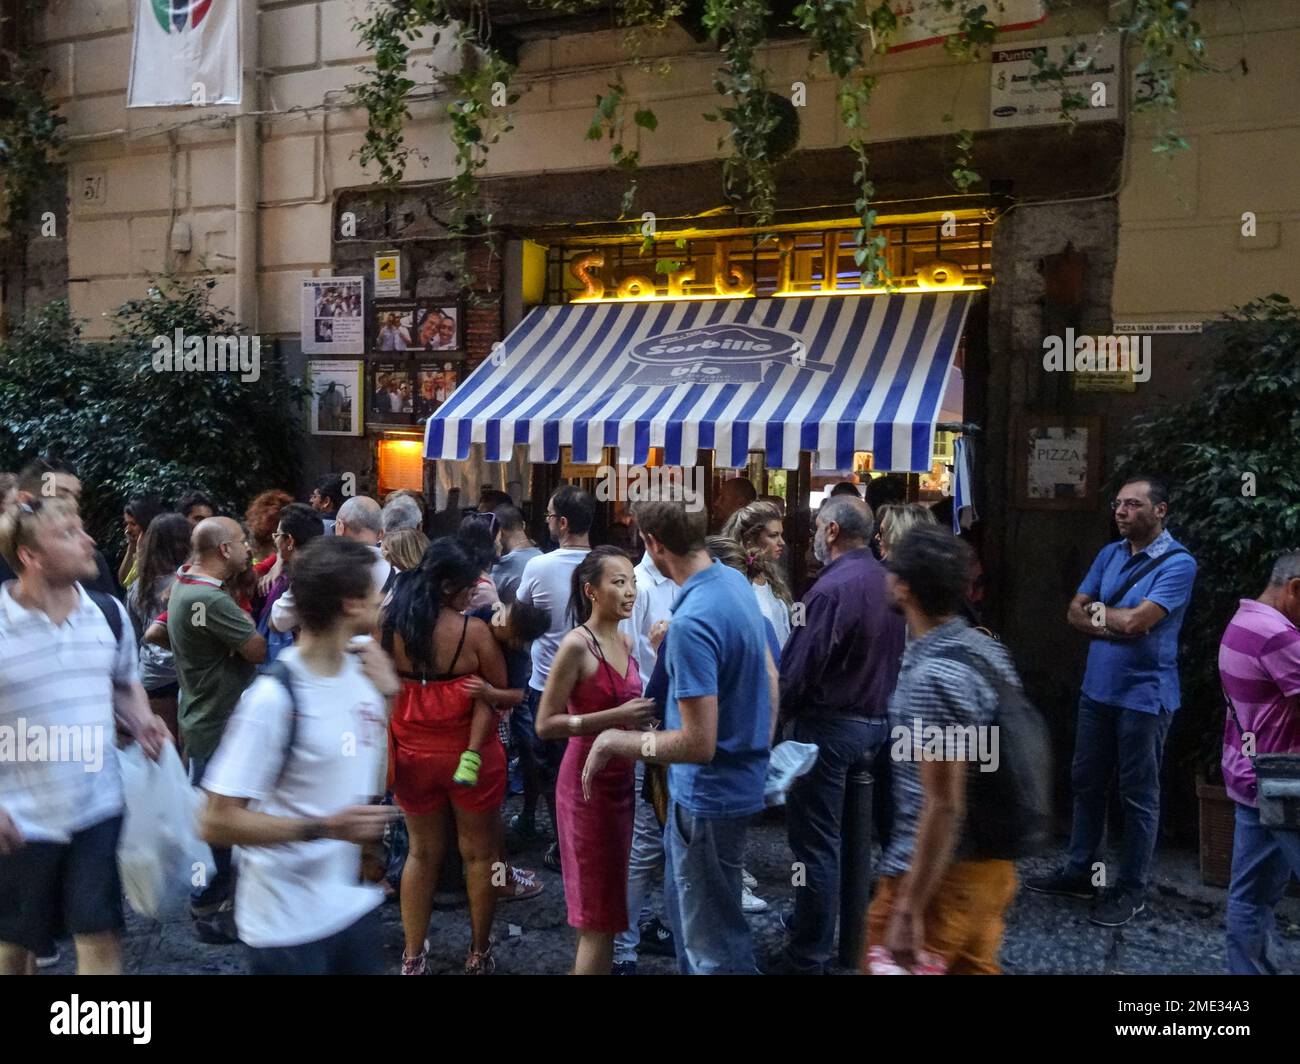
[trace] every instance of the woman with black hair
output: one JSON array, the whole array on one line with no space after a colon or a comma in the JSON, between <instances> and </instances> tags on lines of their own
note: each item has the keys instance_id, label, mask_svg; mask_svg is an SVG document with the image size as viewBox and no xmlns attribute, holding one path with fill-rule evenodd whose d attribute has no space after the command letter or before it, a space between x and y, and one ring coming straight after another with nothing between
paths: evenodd
<instances>
[{"instance_id":1,"label":"woman with black hair","mask_svg":"<svg viewBox=\"0 0 1300 1064\"><path fill-rule=\"evenodd\" d=\"M127 590L136 582L138 571L137 558L139 541L153 519L164 511L162 506L157 500L138 496L130 499L123 510L123 527L127 543L126 549L118 568L117 575L118 583Z\"/></svg>"},{"instance_id":2,"label":"woman with black hair","mask_svg":"<svg viewBox=\"0 0 1300 1064\"><path fill-rule=\"evenodd\" d=\"M589 781L590 796L584 796L583 769L596 735L609 728L647 728L652 721L654 700L642 697L642 685L630 639L619 630L620 621L630 619L637 594L632 562L620 549L600 545L587 554L573 572L569 612L576 627L562 639L549 673L537 715L536 730L540 739L568 739L555 790L557 823L569 924L577 929L578 939L573 974L610 974L615 936L628 928L627 881L635 807L633 762L615 758Z\"/></svg>"},{"instance_id":3,"label":"woman with black hair","mask_svg":"<svg viewBox=\"0 0 1300 1064\"><path fill-rule=\"evenodd\" d=\"M465 967L466 974L491 974L495 967L490 934L497 896L491 879L497 848L499 810L506 793L505 753L491 730L492 710L473 696L476 676L499 689L508 685L504 657L486 622L463 615L481 569L463 546L453 538L432 542L417 568L402 575L381 621L381 643L394 660L402 683L391 714L390 786L398 806L405 812L411 847L402 873L400 896L405 942L401 973L408 976L427 973L426 936L432 908L432 897L445 852L445 806L451 803L468 886L472 939ZM465 787L457 778L476 722L485 712L488 723L475 785Z\"/></svg>"},{"instance_id":4,"label":"woman with black hair","mask_svg":"<svg viewBox=\"0 0 1300 1064\"><path fill-rule=\"evenodd\" d=\"M137 558L137 578L127 592L126 606L136 632L139 648L139 674L153 712L165 721L174 739L179 743L177 716L179 687L172 655L168 649L142 640L143 633L166 608L171 585L179 569L189 558L192 526L180 513L162 513L154 518L139 539Z\"/></svg>"},{"instance_id":5,"label":"woman with black hair","mask_svg":"<svg viewBox=\"0 0 1300 1064\"><path fill-rule=\"evenodd\" d=\"M478 565L480 572L471 596L470 608L475 609L485 605L490 606L500 601L496 586L490 574L497 559L497 549L499 530L499 521L493 512L475 512L465 516L462 520L456 537Z\"/></svg>"}]
</instances>

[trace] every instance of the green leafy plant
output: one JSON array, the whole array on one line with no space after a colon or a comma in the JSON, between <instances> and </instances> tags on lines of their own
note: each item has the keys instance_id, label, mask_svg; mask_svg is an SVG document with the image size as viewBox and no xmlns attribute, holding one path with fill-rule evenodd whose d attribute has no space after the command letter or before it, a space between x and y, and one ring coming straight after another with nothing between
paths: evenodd
<instances>
[{"instance_id":1,"label":"green leafy plant","mask_svg":"<svg viewBox=\"0 0 1300 1064\"><path fill-rule=\"evenodd\" d=\"M700 19L722 57L713 82L727 102L702 117L723 124L724 186L729 196L753 214L760 228L776 215L776 167L788 132L780 97L768 90L769 77L761 59L770 34L771 12L765 0L704 0ZM836 85L840 115L855 162L856 209L862 228L855 254L859 266L874 280L888 277L883 241L874 234L874 191L863 133L876 78L869 67L872 54L887 51L901 24L891 0L804 0L793 8L790 23L807 36L810 58L823 56ZM407 70L410 44L425 27L444 28L452 24L445 0L373 0L371 14L357 23L362 41L374 50L377 62L355 99L371 116L361 161L379 165L382 181L399 181L411 150L402 140L401 129L414 83ZM1171 116L1176 108L1179 84L1186 74L1208 70L1202 29L1185 0L1132 0L1111 7L1111 18L1101 33L1112 33L1140 48L1138 109L1157 108ZM483 104L483 90L510 72L507 63L469 29L456 31L487 58L458 84L454 76L451 133L459 166L454 188L468 217L487 146L510 127ZM587 14L608 7L615 25L625 30L624 43L632 62L642 66L646 41L688 10L683 0L532 0L533 5L558 14ZM640 154L623 143L623 111L632 106L618 77L608 96L598 96L596 116L586 134L592 139L611 139L611 164L630 175L621 214L630 215ZM993 1L940 0L945 15L957 14L957 32L944 37L949 53L968 59L980 58L997 36ZM1035 82L1061 85L1061 116L1070 121L1089 102L1067 84L1079 71L1077 45L1060 58L1045 56L1036 61ZM947 177L957 189L967 191L981 179L969 163L974 138L965 130L955 136L955 161ZM1165 154L1186 147L1186 143L1168 124L1158 133L1154 150ZM633 122L649 130L659 123L648 109L635 109Z\"/></svg>"},{"instance_id":2,"label":"green leafy plant","mask_svg":"<svg viewBox=\"0 0 1300 1064\"><path fill-rule=\"evenodd\" d=\"M57 170L64 146L63 130L66 120L44 94L49 71L35 62L8 53L0 56L0 68L4 73L0 80L0 233L27 220L38 198L57 182Z\"/></svg>"},{"instance_id":3,"label":"green leafy plant","mask_svg":"<svg viewBox=\"0 0 1300 1064\"><path fill-rule=\"evenodd\" d=\"M120 545L121 505L133 494L152 494L172 503L183 489L201 487L235 513L259 490L295 485L299 475L298 442L301 436L303 387L288 378L281 362L269 345L260 350L260 379L243 383L236 372L155 372L153 365L154 339L182 329L186 336L235 335L229 312L211 307L212 280L194 283L158 279L150 296L126 303L113 314L115 336L104 342L87 341L64 301L52 303L20 325L0 348L0 468L14 469L38 453L55 453L74 463L83 481L83 511L89 531L107 551Z\"/></svg>"},{"instance_id":4,"label":"green leafy plant","mask_svg":"<svg viewBox=\"0 0 1300 1064\"><path fill-rule=\"evenodd\" d=\"M1210 776L1217 772L1224 713L1217 672L1218 642L1240 598L1260 594L1274 558L1300 544L1300 475L1295 461L1300 439L1300 309L1276 293L1235 309L1211 330L1221 347L1207 382L1188 399L1135 419L1128 436L1135 441L1120 455L1116 466L1120 476L1139 470L1155 471L1171 480L1170 523L1175 536L1189 547L1199 564L1194 596L1182 629L1183 729L1179 760Z\"/></svg>"}]
</instances>

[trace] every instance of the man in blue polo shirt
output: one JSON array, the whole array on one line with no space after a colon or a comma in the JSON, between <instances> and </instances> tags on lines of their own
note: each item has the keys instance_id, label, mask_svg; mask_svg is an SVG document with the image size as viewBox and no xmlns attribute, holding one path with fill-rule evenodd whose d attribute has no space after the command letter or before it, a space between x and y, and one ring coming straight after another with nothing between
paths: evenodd
<instances>
[{"instance_id":1,"label":"man in blue polo shirt","mask_svg":"<svg viewBox=\"0 0 1300 1064\"><path fill-rule=\"evenodd\" d=\"M748 822L763 809L768 753L776 721L778 676L768 645L764 620L748 581L738 572L713 561L705 547L706 514L689 512L681 502L638 503L633 513L653 564L680 588L674 601L665 661L669 680L664 730L641 733L608 729L595 739L584 770L584 786L614 756L668 764L670 800L665 835L665 905L676 943L679 967L683 974L756 974L752 936L742 908L742 861Z\"/></svg>"},{"instance_id":2,"label":"man in blue polo shirt","mask_svg":"<svg viewBox=\"0 0 1300 1064\"><path fill-rule=\"evenodd\" d=\"M1160 478L1141 474L1125 481L1112 505L1122 539L1101 549L1070 605L1066 619L1074 629L1092 638L1080 700L1072 778L1075 797L1073 827L1066 867L1058 873L1026 880L1028 890L1096 901L1091 922L1108 927L1122 926L1143 910L1149 870L1154 853L1160 819L1160 764L1170 722L1181 701L1177 661L1178 637L1197 570L1195 559L1166 530L1168 488ZM1110 778L1118 765L1120 795L1124 803L1124 840L1114 889L1098 893L1112 879L1096 861L1103 836Z\"/></svg>"}]
</instances>

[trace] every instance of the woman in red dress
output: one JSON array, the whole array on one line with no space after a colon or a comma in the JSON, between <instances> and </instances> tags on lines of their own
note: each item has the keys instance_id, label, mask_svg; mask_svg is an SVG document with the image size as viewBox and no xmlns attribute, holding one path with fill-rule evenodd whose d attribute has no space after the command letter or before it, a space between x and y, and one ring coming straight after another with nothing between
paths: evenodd
<instances>
[{"instance_id":1,"label":"woman in red dress","mask_svg":"<svg viewBox=\"0 0 1300 1064\"><path fill-rule=\"evenodd\" d=\"M653 700L641 697L642 686L629 639L619 631L619 622L630 617L637 594L632 561L618 548L604 546L593 549L574 571L569 615L577 625L560 643L539 707L535 728L541 739L569 738L556 787L556 809L568 922L579 933L573 974L610 974L614 936L628 928L627 881L635 805L633 762L615 758L590 781L590 798L583 798L582 771L595 736L608 728L648 728L652 721Z\"/></svg>"},{"instance_id":2,"label":"woman in red dress","mask_svg":"<svg viewBox=\"0 0 1300 1064\"><path fill-rule=\"evenodd\" d=\"M479 573L477 564L459 543L447 538L430 544L417 568L401 575L381 622L381 642L394 660L402 683L390 717L390 784L396 802L406 815L410 846L401 881L400 902L406 944L401 974L420 975L428 971L424 945L431 913L434 888L446 848L446 808L450 803L467 878L472 938L465 968L467 974L492 974L495 966L490 935L497 897L491 873L498 854L499 810L505 795L507 771L503 749L494 729L483 746L477 783L463 787L453 779L469 740L476 700L473 691L478 677L495 687L505 687L507 678L503 653L485 621L461 615Z\"/></svg>"}]
</instances>

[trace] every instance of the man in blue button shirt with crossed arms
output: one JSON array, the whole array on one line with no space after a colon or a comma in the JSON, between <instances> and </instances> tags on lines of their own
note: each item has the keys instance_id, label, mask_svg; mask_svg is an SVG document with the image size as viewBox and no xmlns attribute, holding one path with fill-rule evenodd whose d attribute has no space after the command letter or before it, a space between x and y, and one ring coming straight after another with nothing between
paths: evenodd
<instances>
[{"instance_id":1,"label":"man in blue button shirt with crossed arms","mask_svg":"<svg viewBox=\"0 0 1300 1064\"><path fill-rule=\"evenodd\" d=\"M1067 623L1092 639L1080 698L1073 769L1074 819L1066 866L1061 872L1025 881L1029 890L1096 901L1090 921L1104 927L1121 927L1142 911L1160 820L1160 765L1169 725L1181 702L1177 663L1178 637L1197 570L1195 559L1164 527L1168 511L1168 488L1160 478L1143 474L1127 479L1111 504L1122 539L1101 549L1068 608ZM1114 889L1099 893L1111 878L1096 861L1103 836L1110 778L1118 765L1120 795L1124 804L1124 840Z\"/></svg>"}]
</instances>

